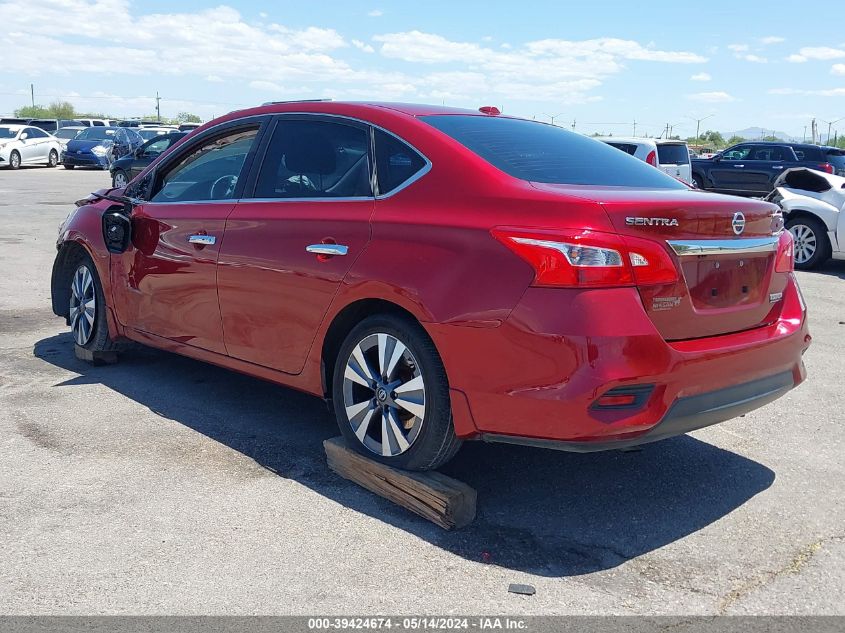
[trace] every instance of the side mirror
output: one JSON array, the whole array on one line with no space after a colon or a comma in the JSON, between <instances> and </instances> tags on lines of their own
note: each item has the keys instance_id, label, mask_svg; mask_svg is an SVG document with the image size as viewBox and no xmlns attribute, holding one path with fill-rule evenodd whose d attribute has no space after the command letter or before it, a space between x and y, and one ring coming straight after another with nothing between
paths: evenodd
<instances>
[{"instance_id":1,"label":"side mirror","mask_svg":"<svg viewBox=\"0 0 845 633\"><path fill-rule=\"evenodd\" d=\"M19 137L22 141L27 139L28 137L28 133L24 132Z\"/></svg>"},{"instance_id":2,"label":"side mirror","mask_svg":"<svg viewBox=\"0 0 845 633\"><path fill-rule=\"evenodd\" d=\"M717 154L713 156L712 159L715 162L719 162L722 158L722 154Z\"/></svg>"}]
</instances>

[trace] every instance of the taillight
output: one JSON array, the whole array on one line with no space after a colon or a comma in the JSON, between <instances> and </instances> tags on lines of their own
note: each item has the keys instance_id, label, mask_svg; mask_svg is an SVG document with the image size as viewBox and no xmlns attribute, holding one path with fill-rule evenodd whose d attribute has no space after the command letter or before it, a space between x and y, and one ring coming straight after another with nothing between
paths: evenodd
<instances>
[{"instance_id":1,"label":"taillight","mask_svg":"<svg viewBox=\"0 0 845 633\"><path fill-rule=\"evenodd\" d=\"M646 158L646 162L651 165L656 167L657 165L657 156L655 151L650 151Z\"/></svg>"},{"instance_id":2,"label":"taillight","mask_svg":"<svg viewBox=\"0 0 845 633\"><path fill-rule=\"evenodd\" d=\"M823 163L818 165L818 169L825 172L829 174L834 174L835 170L833 165L829 163Z\"/></svg>"},{"instance_id":3,"label":"taillight","mask_svg":"<svg viewBox=\"0 0 845 633\"><path fill-rule=\"evenodd\" d=\"M559 287L593 287L651 285L674 283L678 278L677 270L667 251L659 243L643 239L587 230L575 231L538 231L518 229L498 228L492 230L492 235L532 266L535 272L533 285Z\"/></svg>"},{"instance_id":4,"label":"taillight","mask_svg":"<svg viewBox=\"0 0 845 633\"><path fill-rule=\"evenodd\" d=\"M781 232L778 243L778 248L775 265L775 271L781 273L786 273L794 271L794 240L790 231L786 230Z\"/></svg>"}]
</instances>

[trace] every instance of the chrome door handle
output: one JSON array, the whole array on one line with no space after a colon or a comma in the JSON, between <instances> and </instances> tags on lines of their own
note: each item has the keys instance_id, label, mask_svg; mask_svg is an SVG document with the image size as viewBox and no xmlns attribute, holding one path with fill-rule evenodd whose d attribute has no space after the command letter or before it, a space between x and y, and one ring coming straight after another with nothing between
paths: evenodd
<instances>
[{"instance_id":1,"label":"chrome door handle","mask_svg":"<svg viewBox=\"0 0 845 633\"><path fill-rule=\"evenodd\" d=\"M195 234L188 237L188 242L192 244L201 245L214 245L216 242L216 237L211 235L199 234Z\"/></svg>"},{"instance_id":2,"label":"chrome door handle","mask_svg":"<svg viewBox=\"0 0 845 633\"><path fill-rule=\"evenodd\" d=\"M780 170L784 169L784 166L774 165L773 164L772 168L778 170Z\"/></svg>"},{"instance_id":3,"label":"chrome door handle","mask_svg":"<svg viewBox=\"0 0 845 633\"><path fill-rule=\"evenodd\" d=\"M744 168L745 165L743 164L735 164L734 167L737 168Z\"/></svg>"},{"instance_id":4,"label":"chrome door handle","mask_svg":"<svg viewBox=\"0 0 845 633\"><path fill-rule=\"evenodd\" d=\"M329 256L345 256L348 252L348 246L339 244L330 244L322 243L320 244L313 244L306 247L306 251L313 254Z\"/></svg>"}]
</instances>

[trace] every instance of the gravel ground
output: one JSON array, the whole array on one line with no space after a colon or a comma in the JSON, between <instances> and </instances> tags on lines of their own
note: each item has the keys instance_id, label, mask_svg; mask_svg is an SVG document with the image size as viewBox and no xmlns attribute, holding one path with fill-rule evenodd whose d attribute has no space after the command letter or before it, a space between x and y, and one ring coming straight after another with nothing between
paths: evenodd
<instances>
[{"instance_id":1,"label":"gravel ground","mask_svg":"<svg viewBox=\"0 0 845 633\"><path fill-rule=\"evenodd\" d=\"M326 468L320 442L338 432L324 404L315 398L167 353L144 349L125 354L116 366L93 367L75 359L67 327L49 309L49 281L57 225L78 197L108 184L106 172L35 168L0 173L0 477L0 614L322 614L345 613L680 614L845 614L845 526L842 425L845 342L845 262L830 263L820 272L798 274L810 308L814 343L806 357L809 381L779 401L737 420L630 452L583 455L469 443L445 471L479 490L479 516L471 527L450 534L335 476ZM534 597L507 593L512 581L536 586Z\"/></svg>"}]
</instances>

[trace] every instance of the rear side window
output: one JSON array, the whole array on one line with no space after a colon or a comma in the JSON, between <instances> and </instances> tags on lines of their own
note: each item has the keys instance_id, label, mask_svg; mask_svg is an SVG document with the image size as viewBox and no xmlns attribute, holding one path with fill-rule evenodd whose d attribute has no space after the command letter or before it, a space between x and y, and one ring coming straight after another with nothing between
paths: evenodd
<instances>
[{"instance_id":1,"label":"rear side window","mask_svg":"<svg viewBox=\"0 0 845 633\"><path fill-rule=\"evenodd\" d=\"M425 159L409 146L395 137L381 130L375 130L375 148L378 189L379 193L383 195L395 190L421 171L427 164Z\"/></svg>"},{"instance_id":2,"label":"rear side window","mask_svg":"<svg viewBox=\"0 0 845 633\"><path fill-rule=\"evenodd\" d=\"M820 148L809 146L794 149L798 160L805 161L824 161L823 152Z\"/></svg>"},{"instance_id":3,"label":"rear side window","mask_svg":"<svg viewBox=\"0 0 845 633\"><path fill-rule=\"evenodd\" d=\"M636 154L637 149L637 145L628 143L622 143L610 142L604 141L609 145L626 153L632 156Z\"/></svg>"},{"instance_id":4,"label":"rear side window","mask_svg":"<svg viewBox=\"0 0 845 633\"><path fill-rule=\"evenodd\" d=\"M369 153L369 134L366 128L321 120L281 119L277 125L259 173L255 193L256 198L328 198L372 196Z\"/></svg>"},{"instance_id":5,"label":"rear side window","mask_svg":"<svg viewBox=\"0 0 845 633\"><path fill-rule=\"evenodd\" d=\"M528 181L558 184L636 187L656 189L686 189L686 186L657 169L604 143L555 126L527 120L498 117L466 115L433 115L420 118L451 137L500 170L513 177Z\"/></svg>"},{"instance_id":6,"label":"rear side window","mask_svg":"<svg viewBox=\"0 0 845 633\"><path fill-rule=\"evenodd\" d=\"M658 160L661 165L683 165L689 163L689 156L687 146L683 144L658 144L657 147Z\"/></svg>"}]
</instances>

